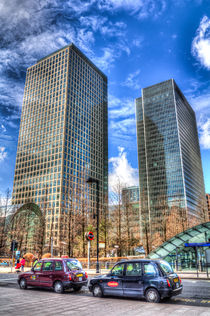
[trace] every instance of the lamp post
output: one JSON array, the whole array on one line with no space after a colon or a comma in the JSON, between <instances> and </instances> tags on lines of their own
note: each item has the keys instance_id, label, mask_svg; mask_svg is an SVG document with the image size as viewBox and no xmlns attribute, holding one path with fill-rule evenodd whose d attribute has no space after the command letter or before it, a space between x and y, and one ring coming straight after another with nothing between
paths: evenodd
<instances>
[{"instance_id":1,"label":"lamp post","mask_svg":"<svg viewBox=\"0 0 210 316\"><path fill-rule=\"evenodd\" d=\"M97 258L96 269L96 273L99 273L99 180L91 177L89 177L86 181L86 183L90 184L94 183L96 184L97 194L96 206L97 214Z\"/></svg>"}]
</instances>

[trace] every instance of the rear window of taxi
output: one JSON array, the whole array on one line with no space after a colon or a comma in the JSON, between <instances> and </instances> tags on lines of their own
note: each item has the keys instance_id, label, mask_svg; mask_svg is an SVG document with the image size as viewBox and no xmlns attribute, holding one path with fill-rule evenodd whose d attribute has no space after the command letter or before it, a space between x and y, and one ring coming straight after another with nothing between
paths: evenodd
<instances>
[{"instance_id":1,"label":"rear window of taxi","mask_svg":"<svg viewBox=\"0 0 210 316\"><path fill-rule=\"evenodd\" d=\"M70 271L73 270L82 270L82 266L80 262L77 260L67 260L66 263L67 266Z\"/></svg>"},{"instance_id":2,"label":"rear window of taxi","mask_svg":"<svg viewBox=\"0 0 210 316\"><path fill-rule=\"evenodd\" d=\"M159 264L162 270L167 274L175 273L174 272L172 268L169 263L164 261L160 261Z\"/></svg>"}]
</instances>

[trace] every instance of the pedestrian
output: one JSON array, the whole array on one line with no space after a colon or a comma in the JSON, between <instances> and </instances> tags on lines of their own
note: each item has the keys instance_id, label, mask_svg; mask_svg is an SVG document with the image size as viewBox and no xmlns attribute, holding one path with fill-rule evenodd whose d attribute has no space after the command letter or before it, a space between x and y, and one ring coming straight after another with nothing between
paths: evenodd
<instances>
[{"instance_id":1,"label":"pedestrian","mask_svg":"<svg viewBox=\"0 0 210 316\"><path fill-rule=\"evenodd\" d=\"M19 258L18 258L16 262L15 269L18 270L21 266ZM16 271L19 272L21 271Z\"/></svg>"},{"instance_id":2,"label":"pedestrian","mask_svg":"<svg viewBox=\"0 0 210 316\"><path fill-rule=\"evenodd\" d=\"M21 272L24 272L25 260L25 258L23 257L20 262L21 266Z\"/></svg>"},{"instance_id":3,"label":"pedestrian","mask_svg":"<svg viewBox=\"0 0 210 316\"><path fill-rule=\"evenodd\" d=\"M33 268L35 266L38 261L38 258L35 257L33 261Z\"/></svg>"}]
</instances>

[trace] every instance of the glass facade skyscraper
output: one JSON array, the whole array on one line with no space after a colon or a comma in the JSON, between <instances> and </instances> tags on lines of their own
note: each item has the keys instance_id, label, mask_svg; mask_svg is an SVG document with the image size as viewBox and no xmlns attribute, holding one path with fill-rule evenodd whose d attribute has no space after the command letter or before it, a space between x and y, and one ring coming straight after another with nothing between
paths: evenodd
<instances>
[{"instance_id":1,"label":"glass facade skyscraper","mask_svg":"<svg viewBox=\"0 0 210 316\"><path fill-rule=\"evenodd\" d=\"M125 218L126 222L126 226L129 226L130 234L134 237L139 240L140 235L139 224L139 186L131 186L133 187L128 187L122 188L122 204L124 208Z\"/></svg>"},{"instance_id":2,"label":"glass facade skyscraper","mask_svg":"<svg viewBox=\"0 0 210 316\"><path fill-rule=\"evenodd\" d=\"M73 215L79 217L84 210L88 221L88 212L94 212L96 205L96 189L94 185L90 186L86 181L89 176L99 180L100 211L107 200L108 188L108 136L107 113L107 78L73 43L39 60L35 65L27 69L18 144L15 171L12 200L13 204L22 205L29 202L33 202L39 205L44 214L46 222L46 243L50 242L50 236L53 236L55 247L60 247L60 241L64 244L67 238L68 214L70 208Z\"/></svg>"},{"instance_id":3,"label":"glass facade skyscraper","mask_svg":"<svg viewBox=\"0 0 210 316\"><path fill-rule=\"evenodd\" d=\"M184 210L188 227L200 222L201 220L201 207L206 213L204 183L196 121L195 113L178 87L173 79L167 81L142 89L142 97L136 100L137 137L138 149L139 176L140 188L140 217L141 237L146 233L150 232L151 236L160 229L166 209L172 212L174 205Z\"/></svg>"}]
</instances>

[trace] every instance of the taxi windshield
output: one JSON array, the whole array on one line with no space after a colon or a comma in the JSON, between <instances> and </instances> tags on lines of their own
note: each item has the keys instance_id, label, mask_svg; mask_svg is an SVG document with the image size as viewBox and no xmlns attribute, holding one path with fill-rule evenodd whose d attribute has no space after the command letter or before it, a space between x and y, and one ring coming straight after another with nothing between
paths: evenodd
<instances>
[{"instance_id":1,"label":"taxi windshield","mask_svg":"<svg viewBox=\"0 0 210 316\"><path fill-rule=\"evenodd\" d=\"M77 260L67 260L66 265L67 263L67 267L70 269L68 270L82 270L82 266L80 262Z\"/></svg>"},{"instance_id":2,"label":"taxi windshield","mask_svg":"<svg viewBox=\"0 0 210 316\"><path fill-rule=\"evenodd\" d=\"M175 272L173 270L169 263L164 261L160 261L160 266L164 272L168 274L173 273Z\"/></svg>"}]
</instances>

